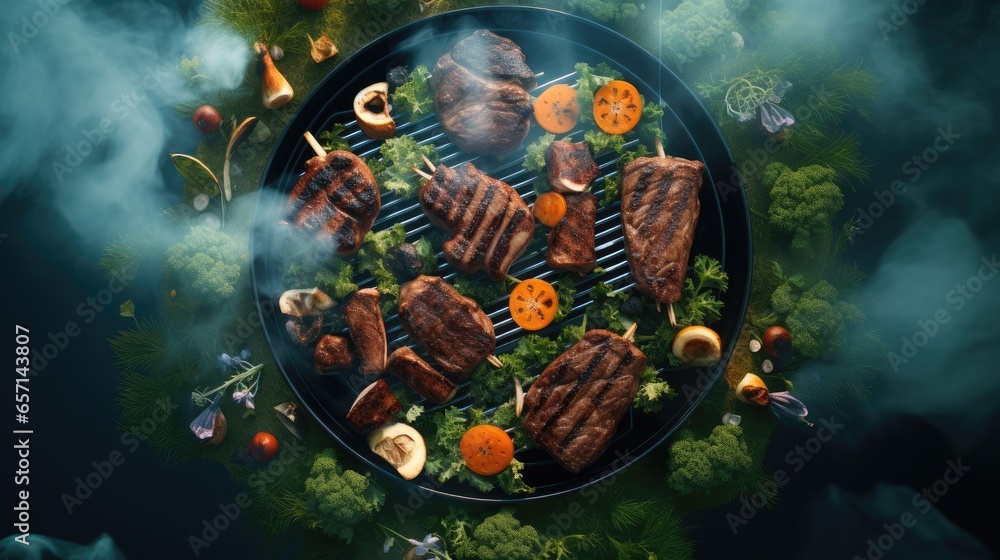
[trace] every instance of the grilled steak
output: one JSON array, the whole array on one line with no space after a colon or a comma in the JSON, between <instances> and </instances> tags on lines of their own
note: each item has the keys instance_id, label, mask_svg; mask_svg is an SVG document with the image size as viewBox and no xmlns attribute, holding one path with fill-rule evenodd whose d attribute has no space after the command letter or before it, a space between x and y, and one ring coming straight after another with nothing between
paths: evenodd
<instances>
[{"instance_id":1,"label":"grilled steak","mask_svg":"<svg viewBox=\"0 0 1000 560\"><path fill-rule=\"evenodd\" d=\"M549 234L546 260L551 268L574 271L584 275L593 270L596 265L595 230L597 207L596 196L590 192L565 195L567 206L566 214L555 226Z\"/></svg>"},{"instance_id":2,"label":"grilled steak","mask_svg":"<svg viewBox=\"0 0 1000 560\"><path fill-rule=\"evenodd\" d=\"M350 350L348 341L345 337L331 335L327 334L322 336L317 344L314 353L314 365L316 370L320 372L329 369L346 369L350 367L353 360L353 356Z\"/></svg>"},{"instance_id":3,"label":"grilled steak","mask_svg":"<svg viewBox=\"0 0 1000 560\"><path fill-rule=\"evenodd\" d=\"M401 287L399 299L399 319L405 330L425 347L443 371L459 381L467 380L473 369L493 352L496 342L492 322L474 301L461 295L439 277L421 276Z\"/></svg>"},{"instance_id":4,"label":"grilled steak","mask_svg":"<svg viewBox=\"0 0 1000 560\"><path fill-rule=\"evenodd\" d=\"M622 171L622 217L626 252L633 275L641 291L659 302L672 303L679 300L695 231L700 211L699 192L705 167L701 162L672 157L662 158L644 157L627 164Z\"/></svg>"},{"instance_id":5,"label":"grilled steak","mask_svg":"<svg viewBox=\"0 0 1000 560\"><path fill-rule=\"evenodd\" d=\"M360 290L354 294L343 310L344 318L347 325L359 359L359 371L364 375L378 375L385 371L387 359L387 342L385 329L379 303L380 295L377 290L370 288Z\"/></svg>"},{"instance_id":6,"label":"grilled steak","mask_svg":"<svg viewBox=\"0 0 1000 560\"><path fill-rule=\"evenodd\" d=\"M553 141L547 151L545 158L549 184L557 192L572 193L585 191L594 180L600 175L600 171L586 143L582 142L574 143L566 141Z\"/></svg>"},{"instance_id":7,"label":"grilled steak","mask_svg":"<svg viewBox=\"0 0 1000 560\"><path fill-rule=\"evenodd\" d=\"M501 155L516 149L527 135L533 110L532 100L525 90L535 87L536 81L533 72L525 63L523 54L514 42L485 30L479 30L463 39L437 61L430 82L435 91L435 110L449 139L462 150L487 155Z\"/></svg>"},{"instance_id":8,"label":"grilled steak","mask_svg":"<svg viewBox=\"0 0 1000 560\"><path fill-rule=\"evenodd\" d=\"M381 207L379 190L374 177L364 162L352 153L338 150L331 152L324 157L316 156L306 162L306 172L293 189L287 203L288 220L304 231L312 235L333 254L339 256L352 255L360 249L362 239L370 229Z\"/></svg>"},{"instance_id":9,"label":"grilled steak","mask_svg":"<svg viewBox=\"0 0 1000 560\"><path fill-rule=\"evenodd\" d=\"M453 398L457 391L457 386L450 380L420 358L412 349L404 346L393 352L388 359L387 371L403 381L418 394L437 404L443 404Z\"/></svg>"},{"instance_id":10,"label":"grilled steak","mask_svg":"<svg viewBox=\"0 0 1000 560\"><path fill-rule=\"evenodd\" d=\"M513 188L480 172L469 162L452 168L439 164L432 178L421 188L418 196L421 207L434 224L456 236L443 244L443 252L447 261L460 270L471 273L483 268L494 281L502 281L512 263L524 252L534 233L534 219L528 207Z\"/></svg>"},{"instance_id":11,"label":"grilled steak","mask_svg":"<svg viewBox=\"0 0 1000 560\"><path fill-rule=\"evenodd\" d=\"M617 425L635 398L641 376L647 362L646 356L631 343L615 333L603 330L589 330L579 341L550 364L530 388L523 403L530 409L522 424L537 445L548 452L564 468L574 473L578 472L601 456L613 440Z\"/></svg>"}]
</instances>

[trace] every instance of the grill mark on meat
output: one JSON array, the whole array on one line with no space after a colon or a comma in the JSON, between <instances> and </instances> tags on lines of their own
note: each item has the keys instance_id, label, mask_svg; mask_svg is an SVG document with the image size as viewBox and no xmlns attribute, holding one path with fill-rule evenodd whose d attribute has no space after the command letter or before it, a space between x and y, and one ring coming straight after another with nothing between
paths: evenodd
<instances>
[{"instance_id":1,"label":"grill mark on meat","mask_svg":"<svg viewBox=\"0 0 1000 560\"><path fill-rule=\"evenodd\" d=\"M633 212L637 211L641 206L644 201L644 196L649 187L650 179L655 171L655 167L651 165L648 165L642 168L640 176L638 180L634 191L632 200L630 201L629 210ZM646 217L648 220L648 215Z\"/></svg>"},{"instance_id":2,"label":"grill mark on meat","mask_svg":"<svg viewBox=\"0 0 1000 560\"><path fill-rule=\"evenodd\" d=\"M526 243L522 246L517 255L511 254L511 246L513 239L519 231L518 226L525 221L524 219L527 215L527 211L519 207L501 235L497 238L491 251L491 257L487 269L491 277L497 275L505 275L512 261L524 250ZM526 240L530 240L532 234L528 233ZM532 220L531 227L533 231L533 221Z\"/></svg>"},{"instance_id":3,"label":"grill mark on meat","mask_svg":"<svg viewBox=\"0 0 1000 560\"><path fill-rule=\"evenodd\" d=\"M462 243L457 244L453 256L458 262L463 262L465 253L472 243L477 232L482 229L481 224L484 216L485 216L494 197L497 189L493 188L485 188L482 197L476 207L475 213L470 219L466 221L466 225L460 236L466 241ZM464 215L468 216L468 212Z\"/></svg>"},{"instance_id":4,"label":"grill mark on meat","mask_svg":"<svg viewBox=\"0 0 1000 560\"><path fill-rule=\"evenodd\" d=\"M621 372L623 368L632 362L635 359L631 353L627 353L622 356L617 367L604 382L597 394L591 400L595 407L599 407L603 403L604 395L608 392L618 379L617 375ZM563 452L578 435L585 425L581 423L575 426L560 442L557 448L559 452Z\"/></svg>"},{"instance_id":5,"label":"grill mark on meat","mask_svg":"<svg viewBox=\"0 0 1000 560\"><path fill-rule=\"evenodd\" d=\"M579 376L576 381L575 385L563 399L559 406L552 414L539 431L543 432L547 431L552 425L565 411L572 402L578 392L605 358L611 343L611 339L607 339L599 344L596 348L596 355L589 363L586 369ZM539 404L539 408L543 407L544 402L554 389L558 386L562 380L559 376L551 385L547 387L543 393L544 399ZM559 373L564 373L567 369L562 369Z\"/></svg>"},{"instance_id":6,"label":"grill mark on meat","mask_svg":"<svg viewBox=\"0 0 1000 560\"><path fill-rule=\"evenodd\" d=\"M589 192L575 194L566 194L567 210L565 215L550 232L547 239L546 262L552 268L577 272L581 274L588 274L596 265L595 235L597 206L596 196Z\"/></svg>"}]
</instances>

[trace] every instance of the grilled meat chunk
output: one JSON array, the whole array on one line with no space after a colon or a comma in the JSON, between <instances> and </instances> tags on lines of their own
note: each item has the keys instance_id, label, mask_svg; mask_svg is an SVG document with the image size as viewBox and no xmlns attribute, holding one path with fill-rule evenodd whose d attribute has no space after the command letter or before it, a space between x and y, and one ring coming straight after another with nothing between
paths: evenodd
<instances>
[{"instance_id":1,"label":"grilled meat chunk","mask_svg":"<svg viewBox=\"0 0 1000 560\"><path fill-rule=\"evenodd\" d=\"M456 236L443 244L443 252L447 261L460 270L471 273L483 268L494 281L503 281L512 263L524 252L534 233L534 219L528 207L515 190L505 183L481 173L469 162L452 168L440 164L430 180L421 188L418 197L421 206L432 222Z\"/></svg>"},{"instance_id":2,"label":"grilled meat chunk","mask_svg":"<svg viewBox=\"0 0 1000 560\"><path fill-rule=\"evenodd\" d=\"M502 155L517 148L528 133L533 112L532 100L525 90L536 86L534 74L524 61L524 55L515 43L485 30L478 30L458 43L437 61L430 82L435 91L435 110L448 137L462 150L487 155Z\"/></svg>"},{"instance_id":3,"label":"grilled meat chunk","mask_svg":"<svg viewBox=\"0 0 1000 560\"><path fill-rule=\"evenodd\" d=\"M357 252L365 235L370 229L381 207L379 190L374 177L364 161L350 152L338 150L331 152L324 157L316 156L306 162L306 172L293 189L287 203L288 220L302 230L311 235L334 255L346 257Z\"/></svg>"},{"instance_id":4,"label":"grilled meat chunk","mask_svg":"<svg viewBox=\"0 0 1000 560\"><path fill-rule=\"evenodd\" d=\"M404 346L393 352L388 359L387 371L403 381L418 394L437 404L443 404L453 398L458 390L456 384L440 373L417 355L412 349Z\"/></svg>"},{"instance_id":5,"label":"grilled meat chunk","mask_svg":"<svg viewBox=\"0 0 1000 560\"><path fill-rule=\"evenodd\" d=\"M391 421L402 409L402 405L395 396L384 379L379 379L364 389L358 396L346 415L346 419L352 428L361 433L366 433L378 427Z\"/></svg>"},{"instance_id":6,"label":"grilled meat chunk","mask_svg":"<svg viewBox=\"0 0 1000 560\"><path fill-rule=\"evenodd\" d=\"M576 474L601 456L613 440L617 425L635 398L642 373L647 363L646 356L629 341L614 333L603 330L590 330L575 344L549 365L530 388L524 402L530 410L523 420L524 427L538 446L545 450L564 468Z\"/></svg>"},{"instance_id":7,"label":"grilled meat chunk","mask_svg":"<svg viewBox=\"0 0 1000 560\"><path fill-rule=\"evenodd\" d=\"M596 195L590 192L565 195L567 206L566 214L555 226L549 234L546 260L551 268L574 271L584 275L593 270L596 265L595 232L597 205Z\"/></svg>"},{"instance_id":8,"label":"grilled meat chunk","mask_svg":"<svg viewBox=\"0 0 1000 560\"><path fill-rule=\"evenodd\" d=\"M673 303L679 300L700 211L699 192L705 167L702 162L672 157L661 158L644 157L627 164L623 170L622 187L622 217L626 252L633 275L640 290L658 302Z\"/></svg>"},{"instance_id":9,"label":"grilled meat chunk","mask_svg":"<svg viewBox=\"0 0 1000 560\"><path fill-rule=\"evenodd\" d=\"M327 334L322 336L317 344L314 353L314 365L316 370L320 372L329 369L348 369L351 365L353 361L353 356L350 350L349 342L346 338Z\"/></svg>"},{"instance_id":10,"label":"grilled meat chunk","mask_svg":"<svg viewBox=\"0 0 1000 560\"><path fill-rule=\"evenodd\" d=\"M566 193L584 192L594 180L600 175L600 171L586 143L582 142L574 143L566 141L553 141L547 151L545 157L549 183L554 191Z\"/></svg>"},{"instance_id":11,"label":"grilled meat chunk","mask_svg":"<svg viewBox=\"0 0 1000 560\"><path fill-rule=\"evenodd\" d=\"M420 276L401 287L398 308L400 321L405 330L426 348L443 372L460 382L468 379L473 369L494 351L496 341L492 322L474 301L461 295L440 277Z\"/></svg>"},{"instance_id":12,"label":"grilled meat chunk","mask_svg":"<svg viewBox=\"0 0 1000 560\"><path fill-rule=\"evenodd\" d=\"M385 328L379 304L380 294L375 288L358 290L343 309L344 316L359 359L359 371L364 375L378 375L385 371L387 359L387 342Z\"/></svg>"}]
</instances>

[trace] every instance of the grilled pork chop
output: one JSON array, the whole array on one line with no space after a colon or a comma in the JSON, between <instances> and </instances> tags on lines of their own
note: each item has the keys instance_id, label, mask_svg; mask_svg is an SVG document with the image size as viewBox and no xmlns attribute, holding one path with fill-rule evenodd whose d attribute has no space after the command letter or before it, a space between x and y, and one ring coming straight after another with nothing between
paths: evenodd
<instances>
[{"instance_id":1,"label":"grilled pork chop","mask_svg":"<svg viewBox=\"0 0 1000 560\"><path fill-rule=\"evenodd\" d=\"M359 361L359 371L364 375L378 375L385 371L387 359L387 344L386 333L379 303L380 299L380 294L376 289L368 288L357 291L344 307L343 312Z\"/></svg>"},{"instance_id":2,"label":"grilled pork chop","mask_svg":"<svg viewBox=\"0 0 1000 560\"><path fill-rule=\"evenodd\" d=\"M646 356L629 341L610 331L594 329L586 332L579 342L567 350L548 366L530 388L524 400L525 405L530 409L522 424L537 445L548 452L564 468L576 474L603 454L613 439L617 425L635 398L642 373L647 363Z\"/></svg>"},{"instance_id":3,"label":"grilled pork chop","mask_svg":"<svg viewBox=\"0 0 1000 560\"><path fill-rule=\"evenodd\" d=\"M702 162L672 157L660 158L644 156L624 166L622 182L622 217L626 252L633 275L640 290L658 302L673 303L679 300L700 211L699 192L705 167Z\"/></svg>"},{"instance_id":4,"label":"grilled pork chop","mask_svg":"<svg viewBox=\"0 0 1000 560\"><path fill-rule=\"evenodd\" d=\"M551 268L573 271L585 275L596 267L595 230L597 208L597 198L590 191L577 194L565 194L567 205L566 214L555 226L549 234L546 260Z\"/></svg>"},{"instance_id":5,"label":"grilled pork chop","mask_svg":"<svg viewBox=\"0 0 1000 560\"><path fill-rule=\"evenodd\" d=\"M532 99L525 90L536 86L534 74L525 63L523 54L514 42L485 30L478 30L459 42L436 62L430 81L435 91L435 110L447 135L461 150L488 155L502 155L517 148L528 133L533 108Z\"/></svg>"},{"instance_id":6,"label":"grilled pork chop","mask_svg":"<svg viewBox=\"0 0 1000 560\"><path fill-rule=\"evenodd\" d=\"M483 268L494 281L503 281L512 263L524 252L534 233L534 219L528 207L513 188L480 172L470 163L464 163L454 168L439 165L431 178L421 189L418 196L421 207L434 224L456 235L443 244L443 252L447 261L460 270L471 273Z\"/></svg>"},{"instance_id":7,"label":"grilled pork chop","mask_svg":"<svg viewBox=\"0 0 1000 560\"><path fill-rule=\"evenodd\" d=\"M324 157L316 156L306 161L306 172L293 189L287 202L288 220L302 230L312 235L336 256L348 256L357 252L365 235L370 229L381 207L379 190L374 177L364 161L350 152L338 150L331 152Z\"/></svg>"},{"instance_id":8,"label":"grilled pork chop","mask_svg":"<svg viewBox=\"0 0 1000 560\"><path fill-rule=\"evenodd\" d=\"M589 186L600 174L600 170L592 156L589 148L585 142L574 143L566 141L553 141L547 151L545 157L549 183L553 190L564 193L576 193L585 191Z\"/></svg>"},{"instance_id":9,"label":"grilled pork chop","mask_svg":"<svg viewBox=\"0 0 1000 560\"><path fill-rule=\"evenodd\" d=\"M401 287L398 308L400 321L405 330L427 350L443 371L458 381L467 380L473 369L493 352L496 342L492 322L474 301L461 295L441 278L422 275Z\"/></svg>"}]
</instances>

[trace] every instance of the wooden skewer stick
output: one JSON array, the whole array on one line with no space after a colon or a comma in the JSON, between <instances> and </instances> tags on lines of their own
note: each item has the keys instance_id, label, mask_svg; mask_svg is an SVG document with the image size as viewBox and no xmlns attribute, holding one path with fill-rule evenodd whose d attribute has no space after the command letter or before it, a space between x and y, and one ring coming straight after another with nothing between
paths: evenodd
<instances>
[{"instance_id":1,"label":"wooden skewer stick","mask_svg":"<svg viewBox=\"0 0 1000 560\"><path fill-rule=\"evenodd\" d=\"M658 313L661 312L661 303L660 301L656 301L655 304L656 309Z\"/></svg>"},{"instance_id":2,"label":"wooden skewer stick","mask_svg":"<svg viewBox=\"0 0 1000 560\"><path fill-rule=\"evenodd\" d=\"M654 141L655 147L657 154L660 158L665 158L666 156L664 148L658 136Z\"/></svg>"},{"instance_id":3,"label":"wooden skewer stick","mask_svg":"<svg viewBox=\"0 0 1000 560\"><path fill-rule=\"evenodd\" d=\"M677 327L677 322L673 305L671 302L668 307L668 318L670 322L671 326Z\"/></svg>"},{"instance_id":4,"label":"wooden skewer stick","mask_svg":"<svg viewBox=\"0 0 1000 560\"><path fill-rule=\"evenodd\" d=\"M487 357L487 361L493 366L498 368L502 368L504 364L500 360L497 356L492 354Z\"/></svg>"},{"instance_id":5,"label":"wooden skewer stick","mask_svg":"<svg viewBox=\"0 0 1000 560\"><path fill-rule=\"evenodd\" d=\"M658 137L654 139L655 147L657 154L660 158L665 158L666 156L664 148L660 139ZM674 308L672 303L670 303L667 310L668 316L671 326L677 327L677 323ZM657 302L656 306L658 313L660 310L660 302Z\"/></svg>"},{"instance_id":6,"label":"wooden skewer stick","mask_svg":"<svg viewBox=\"0 0 1000 560\"><path fill-rule=\"evenodd\" d=\"M432 173L436 171L436 167L426 156L426 155L421 154L422 159Z\"/></svg>"},{"instance_id":7,"label":"wooden skewer stick","mask_svg":"<svg viewBox=\"0 0 1000 560\"><path fill-rule=\"evenodd\" d=\"M425 172L414 166L412 166L411 169L420 176L425 179L428 180L432 179L433 176Z\"/></svg>"},{"instance_id":8,"label":"wooden skewer stick","mask_svg":"<svg viewBox=\"0 0 1000 560\"><path fill-rule=\"evenodd\" d=\"M624 334L623 337L626 340L630 342L633 340L636 331L638 327L638 323L633 323Z\"/></svg>"},{"instance_id":9,"label":"wooden skewer stick","mask_svg":"<svg viewBox=\"0 0 1000 560\"><path fill-rule=\"evenodd\" d=\"M304 137L309 144L313 149L317 156L324 157L328 154L326 151L309 131L304 132Z\"/></svg>"}]
</instances>

